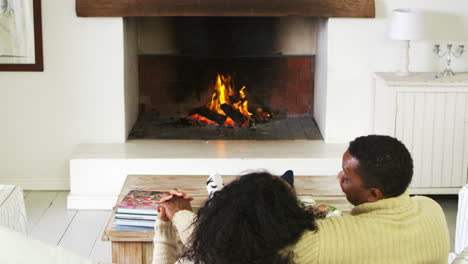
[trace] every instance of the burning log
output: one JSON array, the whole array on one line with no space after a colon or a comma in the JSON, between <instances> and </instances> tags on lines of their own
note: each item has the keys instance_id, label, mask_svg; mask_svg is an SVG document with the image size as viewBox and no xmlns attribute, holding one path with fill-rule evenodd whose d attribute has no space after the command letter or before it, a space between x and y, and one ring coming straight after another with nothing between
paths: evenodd
<instances>
[{"instance_id":1,"label":"burning log","mask_svg":"<svg viewBox=\"0 0 468 264\"><path fill-rule=\"evenodd\" d=\"M202 116L219 124L219 125L223 125L227 118L227 116L220 114L205 107L199 107L194 110L194 114L198 114Z\"/></svg>"},{"instance_id":2,"label":"burning log","mask_svg":"<svg viewBox=\"0 0 468 264\"><path fill-rule=\"evenodd\" d=\"M239 126L240 126L246 122L248 118L237 110L232 107L232 106L225 103L220 106L220 107L226 114L228 116Z\"/></svg>"},{"instance_id":3,"label":"burning log","mask_svg":"<svg viewBox=\"0 0 468 264\"><path fill-rule=\"evenodd\" d=\"M264 123L268 122L271 118L271 116L269 113L265 112L264 112L263 108L259 107L257 107L254 114L251 118L253 119L255 123Z\"/></svg>"},{"instance_id":4,"label":"burning log","mask_svg":"<svg viewBox=\"0 0 468 264\"><path fill-rule=\"evenodd\" d=\"M213 87L214 91L209 102L204 107L200 107L194 110L188 119L194 126L202 126L216 123L220 125L231 126L243 126L266 122L272 118L269 113L264 112L262 108L258 108L255 116L249 112L248 101L246 98L245 90L246 86L242 86L240 90L235 88L233 78L229 75L225 75L217 74L216 82Z\"/></svg>"}]
</instances>

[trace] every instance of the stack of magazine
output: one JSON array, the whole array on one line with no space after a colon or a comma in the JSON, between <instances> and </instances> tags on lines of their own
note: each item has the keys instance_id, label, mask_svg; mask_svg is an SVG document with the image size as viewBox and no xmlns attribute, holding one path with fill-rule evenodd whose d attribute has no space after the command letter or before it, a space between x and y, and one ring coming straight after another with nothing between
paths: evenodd
<instances>
[{"instance_id":1,"label":"stack of magazine","mask_svg":"<svg viewBox=\"0 0 468 264\"><path fill-rule=\"evenodd\" d=\"M157 214L158 201L164 193L159 191L135 190L131 190L122 201L116 206L115 213L114 223L116 230L121 231L146 231L144 230L152 231L154 228L155 221L157 217L158 213Z\"/></svg>"}]
</instances>

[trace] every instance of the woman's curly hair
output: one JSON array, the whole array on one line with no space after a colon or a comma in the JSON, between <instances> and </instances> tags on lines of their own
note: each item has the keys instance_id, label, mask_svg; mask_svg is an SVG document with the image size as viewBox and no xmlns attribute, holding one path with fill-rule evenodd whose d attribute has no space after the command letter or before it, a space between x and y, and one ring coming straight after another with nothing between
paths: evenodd
<instances>
[{"instance_id":1,"label":"woman's curly hair","mask_svg":"<svg viewBox=\"0 0 468 264\"><path fill-rule=\"evenodd\" d=\"M292 245L299 240L304 231L317 229L312 213L307 211L302 208L292 188L283 180L266 172L258 172L245 175L227 185L210 199L205 204L198 212L194 224L195 226L191 241L191 246L183 256L197 264L238 264L243 263L264 264L294 263L294 253L287 246Z\"/></svg>"}]
</instances>

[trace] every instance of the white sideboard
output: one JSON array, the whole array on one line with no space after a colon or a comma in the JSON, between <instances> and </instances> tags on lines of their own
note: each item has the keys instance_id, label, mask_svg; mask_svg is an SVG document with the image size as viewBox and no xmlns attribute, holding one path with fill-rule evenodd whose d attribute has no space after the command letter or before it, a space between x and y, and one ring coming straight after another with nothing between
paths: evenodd
<instances>
[{"instance_id":1,"label":"white sideboard","mask_svg":"<svg viewBox=\"0 0 468 264\"><path fill-rule=\"evenodd\" d=\"M414 161L414 174L410 189L411 193L420 194L456 194L462 186L467 183L468 171L468 73L460 73L455 76L435 78L435 73L413 73L408 76L399 76L393 73L375 73L376 85L374 107L374 133L393 136L401 140L407 147L411 153Z\"/></svg>"}]
</instances>

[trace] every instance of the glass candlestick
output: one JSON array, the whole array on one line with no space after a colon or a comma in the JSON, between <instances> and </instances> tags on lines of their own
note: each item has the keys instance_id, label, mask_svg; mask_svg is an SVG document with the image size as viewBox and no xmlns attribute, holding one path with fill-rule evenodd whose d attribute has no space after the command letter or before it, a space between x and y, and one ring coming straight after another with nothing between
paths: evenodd
<instances>
[{"instance_id":1,"label":"glass candlestick","mask_svg":"<svg viewBox=\"0 0 468 264\"><path fill-rule=\"evenodd\" d=\"M436 43L433 50L436 55L440 58L446 56L446 67L443 72L439 73L443 76L454 76L455 74L451 68L451 62L453 57L457 58L461 56L464 52L464 45L459 45L456 50L452 51L453 45L451 44L447 44L447 49L445 52L441 52L440 45Z\"/></svg>"}]
</instances>

